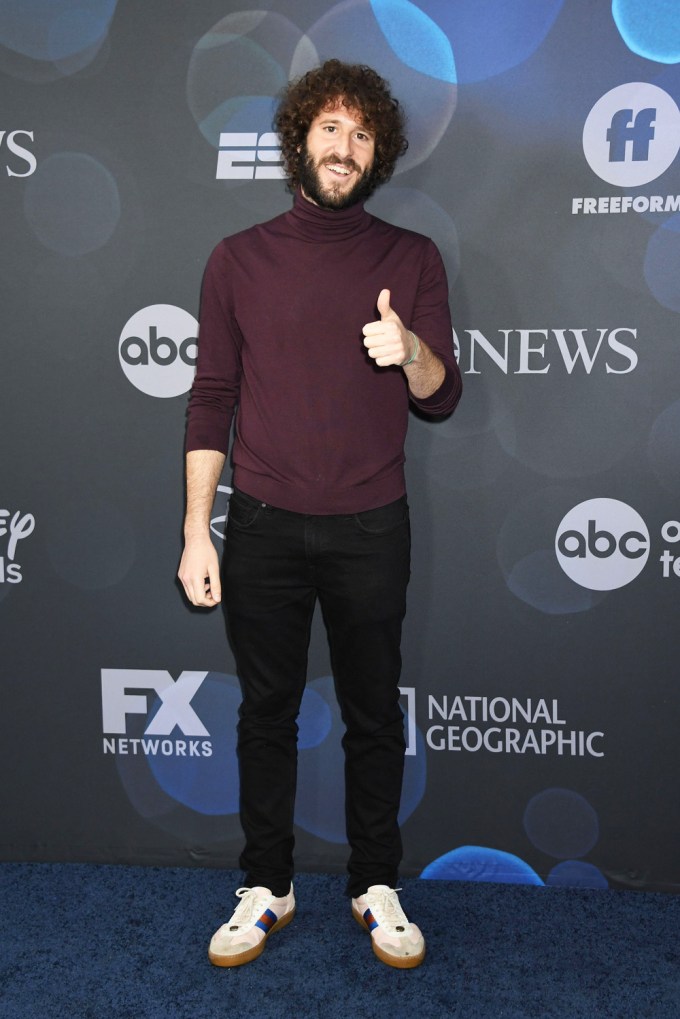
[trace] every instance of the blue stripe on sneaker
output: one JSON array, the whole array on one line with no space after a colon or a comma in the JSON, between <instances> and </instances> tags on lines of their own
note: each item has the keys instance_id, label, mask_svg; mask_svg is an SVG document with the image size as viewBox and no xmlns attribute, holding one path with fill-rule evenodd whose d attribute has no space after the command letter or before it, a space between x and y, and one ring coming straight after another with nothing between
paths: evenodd
<instances>
[{"instance_id":1,"label":"blue stripe on sneaker","mask_svg":"<svg viewBox=\"0 0 680 1019\"><path fill-rule=\"evenodd\" d=\"M269 934L269 932L278 919L277 915L268 908L254 925Z\"/></svg>"},{"instance_id":2,"label":"blue stripe on sneaker","mask_svg":"<svg viewBox=\"0 0 680 1019\"><path fill-rule=\"evenodd\" d=\"M363 917L370 932L374 929L379 926L372 913L369 907L364 913Z\"/></svg>"}]
</instances>

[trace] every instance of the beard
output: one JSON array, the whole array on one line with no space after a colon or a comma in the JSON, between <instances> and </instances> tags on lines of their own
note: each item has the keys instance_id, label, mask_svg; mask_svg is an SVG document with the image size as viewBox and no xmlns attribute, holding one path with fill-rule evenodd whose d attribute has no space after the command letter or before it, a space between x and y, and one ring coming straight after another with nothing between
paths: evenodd
<instances>
[{"instance_id":1,"label":"beard","mask_svg":"<svg viewBox=\"0 0 680 1019\"><path fill-rule=\"evenodd\" d=\"M322 163L315 164L305 145L300 150L298 170L298 178L305 195L320 207L335 210L345 209L367 199L376 188L371 165L363 171L351 158L342 159L336 156L325 157ZM359 173L359 177L348 191L343 190L340 183L336 185L331 183L323 187L317 167L325 164L342 165Z\"/></svg>"}]
</instances>

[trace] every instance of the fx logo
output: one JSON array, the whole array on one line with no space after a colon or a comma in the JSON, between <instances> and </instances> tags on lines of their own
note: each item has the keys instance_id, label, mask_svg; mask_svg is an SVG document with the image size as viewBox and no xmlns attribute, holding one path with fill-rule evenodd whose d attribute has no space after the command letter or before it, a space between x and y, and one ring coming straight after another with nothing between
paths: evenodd
<instances>
[{"instance_id":1,"label":"fx logo","mask_svg":"<svg viewBox=\"0 0 680 1019\"><path fill-rule=\"evenodd\" d=\"M220 133L220 150L218 154L216 179L269 180L286 178L281 161L281 153L278 136L275 132L269 132L259 135L255 132L233 133ZM257 161L265 165L255 165Z\"/></svg>"},{"instance_id":2,"label":"fx logo","mask_svg":"<svg viewBox=\"0 0 680 1019\"><path fill-rule=\"evenodd\" d=\"M601 178L609 183L623 187L633 187L651 182L667 170L676 157L680 146L680 111L673 98L661 88L646 82L631 82L614 88L599 99L588 114L583 131L584 154L592 170Z\"/></svg>"},{"instance_id":3,"label":"fx logo","mask_svg":"<svg viewBox=\"0 0 680 1019\"><path fill-rule=\"evenodd\" d=\"M191 701L206 677L206 672L183 672L175 682L167 671L153 670L102 669L101 676L103 732L109 734L126 734L126 714L140 714L147 715L150 709L147 692L152 691L160 698L161 704L145 730L145 735L170 736L176 727L186 736L196 737L210 735L191 705ZM144 693L133 693L129 691L144 691Z\"/></svg>"}]
</instances>

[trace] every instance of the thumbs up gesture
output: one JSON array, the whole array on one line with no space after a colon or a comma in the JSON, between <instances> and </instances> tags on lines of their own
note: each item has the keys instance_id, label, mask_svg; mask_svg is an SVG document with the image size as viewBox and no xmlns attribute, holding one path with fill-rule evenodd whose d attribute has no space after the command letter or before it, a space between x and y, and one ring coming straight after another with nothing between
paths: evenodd
<instances>
[{"instance_id":1,"label":"thumbs up gesture","mask_svg":"<svg viewBox=\"0 0 680 1019\"><path fill-rule=\"evenodd\" d=\"M382 289L378 297L377 304L380 320L368 323L363 327L364 343L368 353L378 366L403 365L414 353L416 342L414 335L403 324L401 320L390 304L391 296L389 289Z\"/></svg>"}]
</instances>

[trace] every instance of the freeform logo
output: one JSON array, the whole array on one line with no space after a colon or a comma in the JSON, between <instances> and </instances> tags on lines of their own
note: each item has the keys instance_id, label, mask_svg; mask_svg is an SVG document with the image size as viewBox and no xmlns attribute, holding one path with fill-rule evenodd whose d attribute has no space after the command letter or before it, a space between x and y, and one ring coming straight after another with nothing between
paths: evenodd
<instances>
[{"instance_id":1,"label":"freeform logo","mask_svg":"<svg viewBox=\"0 0 680 1019\"><path fill-rule=\"evenodd\" d=\"M35 528L35 519L32 514L19 511L12 512L7 509L0 509L0 539L7 537L7 543L5 553L0 556L0 583L19 584L22 580L21 566L15 560L17 544L21 540L29 536Z\"/></svg>"},{"instance_id":2,"label":"freeform logo","mask_svg":"<svg viewBox=\"0 0 680 1019\"><path fill-rule=\"evenodd\" d=\"M586 120L583 133L583 144L585 156L593 171L605 181L623 187L632 187L645 184L659 177L673 162L680 147L680 110L671 96L659 87L645 82L633 82L615 87L597 101Z\"/></svg>"},{"instance_id":3,"label":"freeform logo","mask_svg":"<svg viewBox=\"0 0 680 1019\"><path fill-rule=\"evenodd\" d=\"M9 132L0 129L0 148L5 147L9 153L10 162L5 163L6 174L10 177L27 177L33 174L37 167L36 156L23 144L19 144L18 138L34 141L34 132L24 130L16 130ZM13 157L27 164L27 169L13 169L17 164Z\"/></svg>"},{"instance_id":4,"label":"freeform logo","mask_svg":"<svg viewBox=\"0 0 680 1019\"><path fill-rule=\"evenodd\" d=\"M204 672L183 672L176 681L165 670L101 669L103 740L103 753L178 756L212 756L212 745L209 740L190 737L209 737L210 734L190 703L208 674ZM124 735L128 730L128 715L150 715L155 699L160 699L160 705L146 725L143 737L136 738ZM151 737L172 737L176 730L189 739L155 739ZM148 696L151 692L157 696L150 705Z\"/></svg>"},{"instance_id":5,"label":"freeform logo","mask_svg":"<svg viewBox=\"0 0 680 1019\"><path fill-rule=\"evenodd\" d=\"M273 132L267 132L259 135L255 132L223 132L220 136L216 175L216 179L266 180L283 179L285 175L281 160L281 153L278 135Z\"/></svg>"},{"instance_id":6,"label":"freeform logo","mask_svg":"<svg viewBox=\"0 0 680 1019\"><path fill-rule=\"evenodd\" d=\"M197 358L198 323L194 317L184 310L173 305L159 304L147 307L135 313L126 324L121 334L119 344L119 355L121 366L128 379L135 387L148 395L163 398L175 397L188 391L192 384Z\"/></svg>"},{"instance_id":7,"label":"freeform logo","mask_svg":"<svg viewBox=\"0 0 680 1019\"><path fill-rule=\"evenodd\" d=\"M648 559L650 548L649 532L643 519L632 507L618 500L606 498L597 498L582 502L568 512L562 520L557 530L555 544L557 559L564 572L579 585L592 590L607 591L625 586L638 576Z\"/></svg>"}]
</instances>

